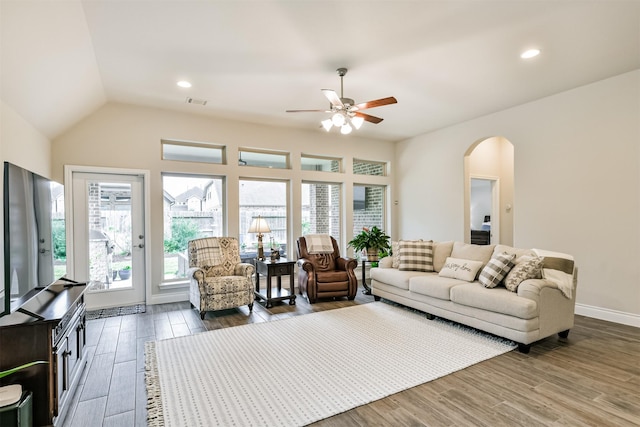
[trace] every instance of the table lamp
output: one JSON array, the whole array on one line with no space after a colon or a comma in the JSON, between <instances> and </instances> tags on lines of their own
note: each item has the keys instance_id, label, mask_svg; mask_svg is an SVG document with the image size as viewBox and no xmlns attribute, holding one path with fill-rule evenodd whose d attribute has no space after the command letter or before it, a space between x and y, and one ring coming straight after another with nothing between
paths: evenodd
<instances>
[{"instance_id":1,"label":"table lamp","mask_svg":"<svg viewBox=\"0 0 640 427\"><path fill-rule=\"evenodd\" d=\"M271 232L270 228L265 219L260 216L256 217L258 218L253 218L252 222L248 231L250 233L257 233L258 237L258 260L265 260L264 253L263 245L262 241L263 233L269 233Z\"/></svg>"}]
</instances>

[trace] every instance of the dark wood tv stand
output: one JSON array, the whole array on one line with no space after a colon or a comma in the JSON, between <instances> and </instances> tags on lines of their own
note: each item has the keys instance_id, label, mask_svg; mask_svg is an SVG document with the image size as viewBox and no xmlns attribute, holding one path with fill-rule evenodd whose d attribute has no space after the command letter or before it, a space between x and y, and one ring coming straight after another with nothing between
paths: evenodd
<instances>
[{"instance_id":1,"label":"dark wood tv stand","mask_svg":"<svg viewBox=\"0 0 640 427\"><path fill-rule=\"evenodd\" d=\"M33 392L33 424L37 426L61 425L70 404L70 399L80 378L86 364L85 346L86 340L86 325L84 295L87 284L61 279L44 289L15 312L0 318L0 370L9 369L32 361L43 360L49 362L22 370L0 380L0 385L21 384L24 390Z\"/></svg>"}]
</instances>

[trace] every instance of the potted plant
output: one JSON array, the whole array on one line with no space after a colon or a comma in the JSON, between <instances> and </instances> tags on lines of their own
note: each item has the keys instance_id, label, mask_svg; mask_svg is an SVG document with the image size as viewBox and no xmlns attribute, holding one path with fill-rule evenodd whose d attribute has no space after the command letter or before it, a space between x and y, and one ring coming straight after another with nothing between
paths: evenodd
<instances>
[{"instance_id":1,"label":"potted plant","mask_svg":"<svg viewBox=\"0 0 640 427\"><path fill-rule=\"evenodd\" d=\"M371 229L364 227L360 233L354 236L352 240L348 242L348 247L353 247L356 253L362 253L368 261L377 261L379 256L379 252L391 250L389 242L390 237L384 233L385 232L374 225Z\"/></svg>"},{"instance_id":2,"label":"potted plant","mask_svg":"<svg viewBox=\"0 0 640 427\"><path fill-rule=\"evenodd\" d=\"M130 278L131 274L131 267L127 265L128 266L126 266L119 270L118 274L119 274L121 280L127 280Z\"/></svg>"}]
</instances>

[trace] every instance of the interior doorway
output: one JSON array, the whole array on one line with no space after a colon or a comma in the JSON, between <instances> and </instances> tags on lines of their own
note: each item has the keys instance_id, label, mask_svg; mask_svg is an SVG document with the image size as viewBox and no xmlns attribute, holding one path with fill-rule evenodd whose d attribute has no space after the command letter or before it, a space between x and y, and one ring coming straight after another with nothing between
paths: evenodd
<instances>
[{"instance_id":1,"label":"interior doorway","mask_svg":"<svg viewBox=\"0 0 640 427\"><path fill-rule=\"evenodd\" d=\"M466 242L480 244L502 244L513 246L514 221L513 217L514 183L514 145L505 138L500 136L481 139L471 144L464 156L464 234Z\"/></svg>"},{"instance_id":2,"label":"interior doorway","mask_svg":"<svg viewBox=\"0 0 640 427\"><path fill-rule=\"evenodd\" d=\"M499 179L486 177L471 177L470 182L470 243L475 244L486 245L500 243L500 221L499 198Z\"/></svg>"}]
</instances>

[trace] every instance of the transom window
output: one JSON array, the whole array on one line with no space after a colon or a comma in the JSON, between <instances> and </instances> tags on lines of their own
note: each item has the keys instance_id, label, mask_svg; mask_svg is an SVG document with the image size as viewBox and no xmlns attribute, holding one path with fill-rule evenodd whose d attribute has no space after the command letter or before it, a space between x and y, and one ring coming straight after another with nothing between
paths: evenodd
<instances>
[{"instance_id":1,"label":"transom window","mask_svg":"<svg viewBox=\"0 0 640 427\"><path fill-rule=\"evenodd\" d=\"M363 175L386 176L386 163L382 162L378 162L361 160L353 159L353 173Z\"/></svg>"},{"instance_id":2,"label":"transom window","mask_svg":"<svg viewBox=\"0 0 640 427\"><path fill-rule=\"evenodd\" d=\"M169 160L195 162L205 163L220 164L226 163L226 157L225 146L200 142L192 142L168 140L161 140L162 160Z\"/></svg>"},{"instance_id":3,"label":"transom window","mask_svg":"<svg viewBox=\"0 0 640 427\"><path fill-rule=\"evenodd\" d=\"M308 155L303 154L301 157L301 169L304 170L320 171L335 172L341 172L342 170L341 159L336 158Z\"/></svg>"},{"instance_id":4,"label":"transom window","mask_svg":"<svg viewBox=\"0 0 640 427\"><path fill-rule=\"evenodd\" d=\"M243 148L239 150L238 163L239 166L251 166L282 169L289 169L289 154L287 153L264 151Z\"/></svg>"}]
</instances>

